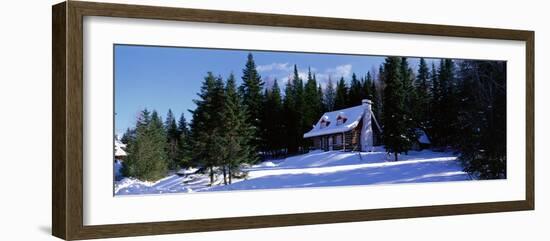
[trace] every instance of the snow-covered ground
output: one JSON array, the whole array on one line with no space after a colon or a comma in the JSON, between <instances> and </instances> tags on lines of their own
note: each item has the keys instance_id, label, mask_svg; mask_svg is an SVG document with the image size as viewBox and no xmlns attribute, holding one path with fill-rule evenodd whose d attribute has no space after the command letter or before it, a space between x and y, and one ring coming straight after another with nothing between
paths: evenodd
<instances>
[{"instance_id":1,"label":"snow-covered ground","mask_svg":"<svg viewBox=\"0 0 550 241\"><path fill-rule=\"evenodd\" d=\"M242 169L249 174L245 179L234 179L232 185L223 185L221 177L217 178L215 185L209 187L209 178L207 174L194 174L194 170L186 170L183 175L172 174L156 182L144 182L130 178L118 178L115 184L115 195L134 194L172 193L262 189L338 186L381 184L412 183L470 180L470 176L463 171L460 163L456 156L449 152L434 152L427 150L417 152L413 151L406 155L400 155L400 161L391 161L394 156L388 156L383 149L377 149L373 152L348 152L332 151L328 152L314 151L303 155L295 156L284 159L268 161ZM115 173L120 165L115 164Z\"/></svg>"}]
</instances>

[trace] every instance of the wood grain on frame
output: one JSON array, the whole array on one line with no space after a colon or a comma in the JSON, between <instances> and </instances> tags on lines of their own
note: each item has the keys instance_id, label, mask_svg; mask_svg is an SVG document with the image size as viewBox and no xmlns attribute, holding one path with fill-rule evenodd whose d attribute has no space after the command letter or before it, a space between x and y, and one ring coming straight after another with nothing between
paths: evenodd
<instances>
[{"instance_id":1,"label":"wood grain on frame","mask_svg":"<svg viewBox=\"0 0 550 241\"><path fill-rule=\"evenodd\" d=\"M52 214L52 232L56 237L66 238L66 181L66 142L65 138L66 130L66 85L66 73L65 69L66 63L66 20L65 16L66 4L62 3L53 7L52 18L52 115Z\"/></svg>"},{"instance_id":2,"label":"wood grain on frame","mask_svg":"<svg viewBox=\"0 0 550 241\"><path fill-rule=\"evenodd\" d=\"M527 210L534 210L534 32L530 31L423 24L318 17L236 12L101 3L70 1L54 5L52 11L52 137L52 232L54 236L68 240L192 232L317 224L392 219ZM100 16L236 24L323 29L425 35L525 41L526 45L526 192L526 200L467 204L412 207L276 215L162 222L83 226L83 30L83 16Z\"/></svg>"}]
</instances>

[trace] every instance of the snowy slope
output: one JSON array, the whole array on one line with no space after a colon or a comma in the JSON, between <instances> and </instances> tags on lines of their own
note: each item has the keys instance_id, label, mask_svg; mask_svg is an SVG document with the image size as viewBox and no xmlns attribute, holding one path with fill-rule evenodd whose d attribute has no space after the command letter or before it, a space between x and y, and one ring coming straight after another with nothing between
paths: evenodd
<instances>
[{"instance_id":1,"label":"snowy slope","mask_svg":"<svg viewBox=\"0 0 550 241\"><path fill-rule=\"evenodd\" d=\"M248 174L246 180L236 180L230 185L222 185L219 178L216 185L210 186L208 176L203 174L189 174L184 176L172 175L153 183L143 182L133 179L125 178L115 184L115 194L134 194L216 191L312 187L381 184L433 182L470 180L469 175L464 172L456 156L448 152L434 152L426 150L418 152L411 152L407 155L401 155L398 162L388 161L393 158L389 156L381 149L372 152L343 152L337 151L325 152L317 151L280 160L269 161L244 169Z\"/></svg>"}]
</instances>

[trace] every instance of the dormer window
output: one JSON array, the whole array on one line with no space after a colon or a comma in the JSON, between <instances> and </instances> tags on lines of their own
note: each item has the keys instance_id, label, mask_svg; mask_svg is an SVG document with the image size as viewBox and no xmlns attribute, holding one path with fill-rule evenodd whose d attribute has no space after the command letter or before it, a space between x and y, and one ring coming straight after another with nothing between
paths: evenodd
<instances>
[{"instance_id":1,"label":"dormer window","mask_svg":"<svg viewBox=\"0 0 550 241\"><path fill-rule=\"evenodd\" d=\"M319 124L321 129L329 126L331 122L329 121L327 116L323 116L323 119L322 117Z\"/></svg>"},{"instance_id":2,"label":"dormer window","mask_svg":"<svg viewBox=\"0 0 550 241\"><path fill-rule=\"evenodd\" d=\"M347 119L348 118L344 116L342 112L341 114L338 115L337 120L337 125L341 125L345 123L346 123Z\"/></svg>"}]
</instances>

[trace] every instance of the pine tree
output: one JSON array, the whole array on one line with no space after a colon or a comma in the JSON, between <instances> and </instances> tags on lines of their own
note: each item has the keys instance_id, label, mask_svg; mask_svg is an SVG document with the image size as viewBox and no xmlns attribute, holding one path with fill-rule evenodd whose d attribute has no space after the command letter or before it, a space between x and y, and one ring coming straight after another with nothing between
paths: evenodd
<instances>
[{"instance_id":1,"label":"pine tree","mask_svg":"<svg viewBox=\"0 0 550 241\"><path fill-rule=\"evenodd\" d=\"M225 91L225 99L224 108L222 114L223 118L222 119L222 147L218 154L223 156L222 165L224 184L231 184L234 173L239 171L240 164L246 162L250 163L255 162L252 149L250 143L253 137L253 129L251 125L246 122L247 114L241 103L236 87L234 76L231 74L226 83L224 91Z\"/></svg>"},{"instance_id":2,"label":"pine tree","mask_svg":"<svg viewBox=\"0 0 550 241\"><path fill-rule=\"evenodd\" d=\"M318 117L322 114L327 111L326 109L325 102L324 98L325 98L323 90L321 84L319 84L317 90L318 94L319 102L318 102L320 106L319 114L316 116ZM315 74L314 77L315 79Z\"/></svg>"},{"instance_id":3,"label":"pine tree","mask_svg":"<svg viewBox=\"0 0 550 241\"><path fill-rule=\"evenodd\" d=\"M429 107L428 120L425 126L431 139L433 145L438 145L438 139L437 131L439 123L438 119L440 108L439 104L441 100L441 86L438 78L437 69L435 66L435 63L432 62L430 74L430 79L431 85L429 98L430 100Z\"/></svg>"},{"instance_id":4,"label":"pine tree","mask_svg":"<svg viewBox=\"0 0 550 241\"><path fill-rule=\"evenodd\" d=\"M336 110L343 109L347 107L348 107L348 88L345 81L343 77L341 77L341 78L337 85L336 90L336 94L334 102L334 109Z\"/></svg>"},{"instance_id":5,"label":"pine tree","mask_svg":"<svg viewBox=\"0 0 550 241\"><path fill-rule=\"evenodd\" d=\"M324 109L329 112L334 110L336 94L336 92L334 88L334 85L330 76L329 76L325 92L324 97Z\"/></svg>"},{"instance_id":6,"label":"pine tree","mask_svg":"<svg viewBox=\"0 0 550 241\"><path fill-rule=\"evenodd\" d=\"M346 107L357 106L355 105L360 105L362 100L365 95L364 93L363 95L363 87L361 83L357 78L356 74L354 73L353 72L352 77L351 83L350 85L348 99L347 98L348 103L347 103Z\"/></svg>"},{"instance_id":7,"label":"pine tree","mask_svg":"<svg viewBox=\"0 0 550 241\"><path fill-rule=\"evenodd\" d=\"M295 105L296 103L295 109L297 113L296 119L297 125L297 129L295 130L294 137L298 145L299 150L304 147L304 138L303 140L304 127L310 125L305 122L304 114L306 105L305 100L305 94L303 81L298 72L297 66L295 64L294 69L294 79L293 84L294 82L295 96Z\"/></svg>"},{"instance_id":8,"label":"pine tree","mask_svg":"<svg viewBox=\"0 0 550 241\"><path fill-rule=\"evenodd\" d=\"M373 78L370 82L371 87L369 88L371 94L369 99L372 101L372 112L373 116L372 119L372 123L376 123L374 122L375 120L378 124L372 128L373 132L373 139L374 137L373 145L378 146L376 145L380 145L381 141L381 130L377 127L382 124L381 123L381 116L379 111L381 103L378 93L376 82ZM367 76L367 79L366 84L368 84L370 78L371 79L370 71Z\"/></svg>"},{"instance_id":9,"label":"pine tree","mask_svg":"<svg viewBox=\"0 0 550 241\"><path fill-rule=\"evenodd\" d=\"M303 143L303 129L304 125L303 116L304 107L303 84L298 72L296 64L295 66L293 78L288 81L286 86L285 93L284 103L285 123L285 128L287 132L288 141L287 142L287 151L291 154L298 153Z\"/></svg>"},{"instance_id":10,"label":"pine tree","mask_svg":"<svg viewBox=\"0 0 550 241\"><path fill-rule=\"evenodd\" d=\"M261 77L256 68L256 65L253 58L253 54L249 53L247 59L247 60L243 73L242 77L243 83L239 88L240 94L242 98L242 102L248 113L247 121L255 128L254 132L255 140L253 140L252 145L254 145L254 149L259 148L262 143L260 131L263 119L262 121L261 117L263 113L262 107L263 99L262 93L264 84Z\"/></svg>"},{"instance_id":11,"label":"pine tree","mask_svg":"<svg viewBox=\"0 0 550 241\"><path fill-rule=\"evenodd\" d=\"M178 120L177 130L179 135L183 137L181 138L187 138L189 135L189 129L187 121L183 112L180 116L180 117Z\"/></svg>"},{"instance_id":12,"label":"pine tree","mask_svg":"<svg viewBox=\"0 0 550 241\"><path fill-rule=\"evenodd\" d=\"M266 104L264 110L265 114L265 138L267 141L267 150L271 152L273 156L274 155L279 155L281 151L285 146L284 131L283 120L283 110L281 93L280 89L278 85L277 79L275 79L272 86L270 90L267 90L266 97Z\"/></svg>"},{"instance_id":13,"label":"pine tree","mask_svg":"<svg viewBox=\"0 0 550 241\"><path fill-rule=\"evenodd\" d=\"M362 84L361 82L362 88L361 95L361 99L368 99L372 101L374 101L373 97L374 95L373 82L374 82L371 74L370 71L369 71L363 80Z\"/></svg>"},{"instance_id":14,"label":"pine tree","mask_svg":"<svg viewBox=\"0 0 550 241\"><path fill-rule=\"evenodd\" d=\"M166 138L162 124L162 121L155 110L152 114L146 109L141 112L141 113L136 126L136 137L129 142L127 149L128 154L127 158L123 163L123 167L122 171L124 176L133 177L143 180L150 181L154 181L164 177L167 171Z\"/></svg>"},{"instance_id":15,"label":"pine tree","mask_svg":"<svg viewBox=\"0 0 550 241\"><path fill-rule=\"evenodd\" d=\"M418 125L424 128L427 126L429 112L430 108L429 109L430 99L429 93L430 87L430 75L428 67L424 58L421 58L418 69L418 74L416 80L416 91L417 103L415 103L415 112L417 115L417 119Z\"/></svg>"},{"instance_id":16,"label":"pine tree","mask_svg":"<svg viewBox=\"0 0 550 241\"><path fill-rule=\"evenodd\" d=\"M412 140L411 136L413 132L409 124L405 105L406 97L402 67L402 59L397 57L389 57L385 59L384 68L384 77L385 85L383 106L384 104L384 126L383 139L387 153L394 153L394 160L398 161L398 154L407 152L411 147Z\"/></svg>"},{"instance_id":17,"label":"pine tree","mask_svg":"<svg viewBox=\"0 0 550 241\"><path fill-rule=\"evenodd\" d=\"M383 102L384 96L385 82L384 77L385 75L384 66L383 64L379 66L377 78L377 83L374 87L374 91L376 92L376 97L374 101L373 111L376 110L374 113L377 118L378 116L378 121L380 126L384 126L384 121L383 117L384 109ZM380 135L379 143L383 142L382 137L383 139L383 135Z\"/></svg>"},{"instance_id":18,"label":"pine tree","mask_svg":"<svg viewBox=\"0 0 550 241\"><path fill-rule=\"evenodd\" d=\"M167 144L168 166L169 170L176 170L179 166L179 150L178 150L180 138L178 131L178 126L177 126L175 117L169 108L167 115L164 126L167 138Z\"/></svg>"},{"instance_id":19,"label":"pine tree","mask_svg":"<svg viewBox=\"0 0 550 241\"><path fill-rule=\"evenodd\" d=\"M189 167L191 163L190 162L190 153L192 150L191 151L189 147L190 139L190 131L185 117L183 113L182 113L179 118L177 127L178 141L177 149L178 153L177 157L179 165L185 167Z\"/></svg>"},{"instance_id":20,"label":"pine tree","mask_svg":"<svg viewBox=\"0 0 550 241\"><path fill-rule=\"evenodd\" d=\"M454 66L454 62L450 59L440 60L439 67L437 71L437 79L434 83L434 97L432 103L433 110L432 111L432 121L431 125L432 131L432 138L436 144L443 147L452 146L455 141L454 138L457 133L457 124L456 117L458 113L458 107L456 91L456 83L454 75L455 71Z\"/></svg>"},{"instance_id":21,"label":"pine tree","mask_svg":"<svg viewBox=\"0 0 550 241\"><path fill-rule=\"evenodd\" d=\"M197 107L193 112L193 120L191 124L191 138L192 160L199 165L209 169L210 183L214 184L215 167L222 164L223 156L219 154L223 147L223 115L225 96L223 79L216 77L209 71L202 84L200 93L198 95L199 98L194 100Z\"/></svg>"},{"instance_id":22,"label":"pine tree","mask_svg":"<svg viewBox=\"0 0 550 241\"><path fill-rule=\"evenodd\" d=\"M316 80L312 74L310 68L308 71L308 78L304 88L304 103L303 120L304 124L303 131L310 131L312 124L314 124L319 117L322 111L322 104L317 87L317 83Z\"/></svg>"},{"instance_id":23,"label":"pine tree","mask_svg":"<svg viewBox=\"0 0 550 241\"><path fill-rule=\"evenodd\" d=\"M456 134L460 158L463 162L466 171L481 179L495 179L506 178L506 63L495 61L478 61L464 60L459 65L458 95L461 100L457 118L459 130Z\"/></svg>"},{"instance_id":24,"label":"pine tree","mask_svg":"<svg viewBox=\"0 0 550 241\"><path fill-rule=\"evenodd\" d=\"M417 127L416 125L417 111L419 108L416 94L416 90L413 84L414 78L413 71L409 66L407 58L403 57L401 59L400 65L401 79L403 83L404 92L405 96L405 107L406 121L411 123L407 124Z\"/></svg>"},{"instance_id":25,"label":"pine tree","mask_svg":"<svg viewBox=\"0 0 550 241\"><path fill-rule=\"evenodd\" d=\"M120 140L122 143L127 144L133 139L135 139L136 131L134 128L127 128L124 134L123 135Z\"/></svg>"}]
</instances>

